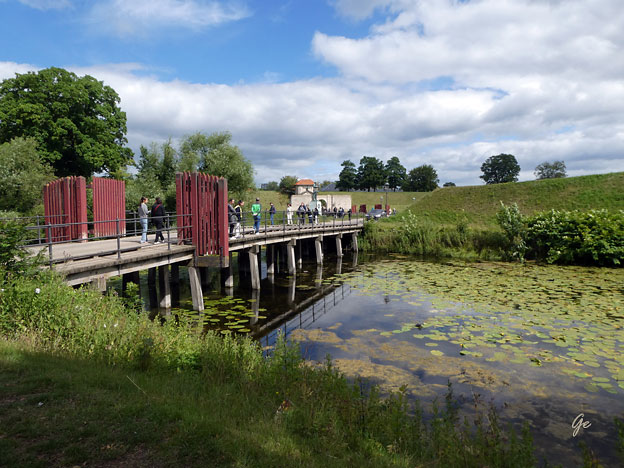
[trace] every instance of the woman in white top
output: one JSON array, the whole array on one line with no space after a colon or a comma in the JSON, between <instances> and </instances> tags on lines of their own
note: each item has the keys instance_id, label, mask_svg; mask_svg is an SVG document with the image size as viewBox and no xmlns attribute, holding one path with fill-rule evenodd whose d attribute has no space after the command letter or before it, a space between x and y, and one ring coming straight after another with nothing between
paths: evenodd
<instances>
[{"instance_id":1,"label":"woman in white top","mask_svg":"<svg viewBox=\"0 0 624 468\"><path fill-rule=\"evenodd\" d=\"M288 225L292 225L292 221L293 211L292 207L290 203L289 202L286 209L287 215L287 223Z\"/></svg>"}]
</instances>

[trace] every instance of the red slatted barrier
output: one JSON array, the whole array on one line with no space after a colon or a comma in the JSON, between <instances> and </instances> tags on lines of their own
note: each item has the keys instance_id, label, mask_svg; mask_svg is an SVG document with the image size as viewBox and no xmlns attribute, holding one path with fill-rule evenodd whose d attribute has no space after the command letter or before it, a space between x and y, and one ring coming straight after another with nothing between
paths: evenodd
<instances>
[{"instance_id":1,"label":"red slatted barrier","mask_svg":"<svg viewBox=\"0 0 624 468\"><path fill-rule=\"evenodd\" d=\"M96 237L111 236L117 235L117 219L119 219L119 234L124 236L126 227L125 218L125 185L124 181L94 177L92 182L94 233Z\"/></svg>"},{"instance_id":2,"label":"red slatted barrier","mask_svg":"<svg viewBox=\"0 0 624 468\"><path fill-rule=\"evenodd\" d=\"M49 183L44 186L43 193L46 224L56 224L79 223L66 226L56 227L49 230L50 239L46 228L46 240L54 242L87 239L87 218L86 185L85 177L66 177Z\"/></svg>"},{"instance_id":3,"label":"red slatted barrier","mask_svg":"<svg viewBox=\"0 0 624 468\"><path fill-rule=\"evenodd\" d=\"M204 174L183 172L176 174L176 206L178 229L178 240L190 240L196 248L196 255L220 255L227 256L229 252L229 229L227 217L227 180L217 177Z\"/></svg>"}]
</instances>

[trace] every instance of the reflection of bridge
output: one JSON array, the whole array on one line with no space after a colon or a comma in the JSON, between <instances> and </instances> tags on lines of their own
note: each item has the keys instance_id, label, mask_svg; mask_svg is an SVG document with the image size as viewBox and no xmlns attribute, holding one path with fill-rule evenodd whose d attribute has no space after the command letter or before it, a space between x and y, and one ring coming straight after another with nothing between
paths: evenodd
<instances>
[{"instance_id":1,"label":"reflection of bridge","mask_svg":"<svg viewBox=\"0 0 624 468\"><path fill-rule=\"evenodd\" d=\"M48 185L44 191L46 215L27 227L38 234L27 248L34 254L44 250L49 266L64 274L68 283L73 285L90 283L105 291L107 278L123 274L124 280L137 281L138 272L148 269L150 281L155 281L157 267L160 293L160 307L171 307L170 280L177 281L179 266L188 266L194 309L203 311L203 304L199 268L215 267L222 268L226 288L233 286L232 254L237 255L239 266L250 273L252 290L260 289L260 274L258 257L263 246L266 251L268 275L274 274L276 262L284 262L290 275L295 275L303 256L313 251L319 264L323 262L323 250L332 249L341 258L343 236L347 237L350 246L357 251L357 235L363 228L363 219L360 214L342 218L321 218L309 223L290 225L281 213L274 217L278 224L270 224L265 216L257 234L243 220L240 238L230 238L227 214L227 180L200 174L178 173L176 180L177 187L176 214L165 216L165 243L157 245L140 244L138 233L130 228L132 220L124 218L125 190L121 182L94 178L93 189L93 221L87 220L86 200L84 178L67 178ZM105 217L110 212L114 217ZM330 237L334 242L325 242Z\"/></svg>"}]
</instances>

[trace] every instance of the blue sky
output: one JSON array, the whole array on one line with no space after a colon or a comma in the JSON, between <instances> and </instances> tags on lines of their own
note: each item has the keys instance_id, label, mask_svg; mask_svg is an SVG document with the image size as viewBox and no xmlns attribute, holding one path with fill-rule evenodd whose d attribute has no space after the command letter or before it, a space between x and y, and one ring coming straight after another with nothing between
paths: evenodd
<instances>
[{"instance_id":1,"label":"blue sky","mask_svg":"<svg viewBox=\"0 0 624 468\"><path fill-rule=\"evenodd\" d=\"M544 161L565 160L570 176L624 170L624 13L618 0L543 0L294 0L290 1L122 0L0 0L0 79L53 65L96 77L114 88L121 97L121 107L127 113L129 146L136 151L140 145L159 144L198 131L231 131L234 141L255 166L257 183L292 175L320 180L337 178L342 160L358 161L364 154L386 160L396 155L408 169L430 163L439 173L441 183L480 184L480 166L487 157L504 152L514 154L522 167L521 180L532 180L534 167Z\"/></svg>"}]
</instances>

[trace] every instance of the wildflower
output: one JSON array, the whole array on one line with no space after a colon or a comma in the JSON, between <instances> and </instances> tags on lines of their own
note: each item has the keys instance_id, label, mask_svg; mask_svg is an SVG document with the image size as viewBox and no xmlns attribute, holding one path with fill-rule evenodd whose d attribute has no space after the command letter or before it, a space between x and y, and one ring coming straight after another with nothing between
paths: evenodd
<instances>
[{"instance_id":1,"label":"wildflower","mask_svg":"<svg viewBox=\"0 0 624 468\"><path fill-rule=\"evenodd\" d=\"M41 292L40 288L36 288L35 290L35 294L39 294Z\"/></svg>"},{"instance_id":2,"label":"wildflower","mask_svg":"<svg viewBox=\"0 0 624 468\"><path fill-rule=\"evenodd\" d=\"M115 329L118 325L118 323L115 323L114 325Z\"/></svg>"},{"instance_id":3,"label":"wildflower","mask_svg":"<svg viewBox=\"0 0 624 468\"><path fill-rule=\"evenodd\" d=\"M105 324L102 326L105 328L108 326Z\"/></svg>"}]
</instances>

